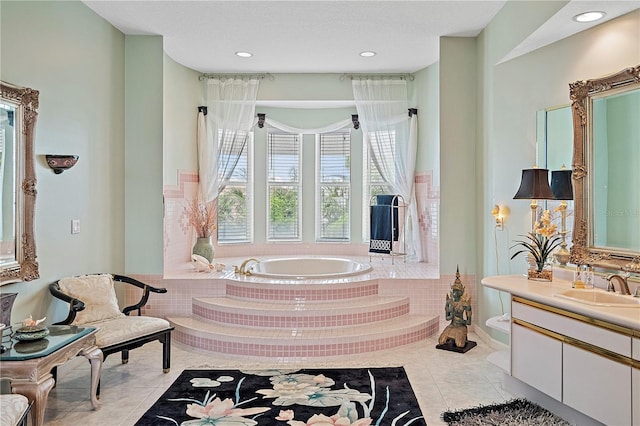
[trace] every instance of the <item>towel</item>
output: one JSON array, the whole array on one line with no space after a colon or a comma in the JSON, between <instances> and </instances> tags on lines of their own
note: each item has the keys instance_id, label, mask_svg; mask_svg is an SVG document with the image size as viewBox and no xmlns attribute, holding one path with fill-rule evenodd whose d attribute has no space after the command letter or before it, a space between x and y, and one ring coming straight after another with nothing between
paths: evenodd
<instances>
[{"instance_id":1,"label":"towel","mask_svg":"<svg viewBox=\"0 0 640 426\"><path fill-rule=\"evenodd\" d=\"M397 206L398 204L398 198L394 195L377 195L376 198L376 204L379 205L392 205Z\"/></svg>"},{"instance_id":2,"label":"towel","mask_svg":"<svg viewBox=\"0 0 640 426\"><path fill-rule=\"evenodd\" d=\"M392 208L393 216L393 237L394 241L398 241L399 234L398 211L398 204L399 196L395 195L376 195L376 204L390 206L392 205L396 208Z\"/></svg>"},{"instance_id":3,"label":"towel","mask_svg":"<svg viewBox=\"0 0 640 426\"><path fill-rule=\"evenodd\" d=\"M370 208L370 245L369 252L382 253L388 254L391 252L392 240L392 205L372 205Z\"/></svg>"}]
</instances>

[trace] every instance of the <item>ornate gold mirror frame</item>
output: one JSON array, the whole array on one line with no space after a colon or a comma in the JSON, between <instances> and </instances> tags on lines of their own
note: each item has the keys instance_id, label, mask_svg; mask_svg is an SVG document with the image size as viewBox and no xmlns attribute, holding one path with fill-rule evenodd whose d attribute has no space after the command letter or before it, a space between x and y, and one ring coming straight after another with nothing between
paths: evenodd
<instances>
[{"instance_id":1,"label":"ornate gold mirror frame","mask_svg":"<svg viewBox=\"0 0 640 426\"><path fill-rule=\"evenodd\" d=\"M640 66L627 68L615 74L601 78L575 82L570 84L570 96L572 108L574 136L573 142L573 162L572 166L574 183L575 217L573 239L573 245L570 251L570 262L577 265L589 265L608 269L623 270L631 272L640 272L640 253L621 249L593 247L591 235L593 223L593 206L587 180L592 165L589 158L593 141L592 134L592 114L591 107L592 97L602 97L608 92L614 93L640 87ZM637 190L637 186L632 186L633 190Z\"/></svg>"},{"instance_id":2,"label":"ornate gold mirror frame","mask_svg":"<svg viewBox=\"0 0 640 426\"><path fill-rule=\"evenodd\" d=\"M20 127L16 140L17 155L16 156L17 168L15 217L16 225L16 262L9 265L0 270L0 284L18 281L28 281L39 278L39 270L36 258L36 248L34 232L34 221L36 190L34 143L35 130L39 100L39 92L33 89L14 86L4 82L0 82L0 98L17 106L16 111L18 118L16 122Z\"/></svg>"}]
</instances>

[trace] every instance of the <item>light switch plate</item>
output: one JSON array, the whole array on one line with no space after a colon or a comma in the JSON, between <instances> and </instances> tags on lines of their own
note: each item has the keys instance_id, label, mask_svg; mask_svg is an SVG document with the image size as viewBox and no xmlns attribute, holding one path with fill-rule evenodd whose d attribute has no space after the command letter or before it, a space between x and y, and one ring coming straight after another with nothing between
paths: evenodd
<instances>
[{"instance_id":1,"label":"light switch plate","mask_svg":"<svg viewBox=\"0 0 640 426\"><path fill-rule=\"evenodd\" d=\"M71 233L74 234L79 234L80 232L80 223L79 219L73 219L71 222Z\"/></svg>"}]
</instances>

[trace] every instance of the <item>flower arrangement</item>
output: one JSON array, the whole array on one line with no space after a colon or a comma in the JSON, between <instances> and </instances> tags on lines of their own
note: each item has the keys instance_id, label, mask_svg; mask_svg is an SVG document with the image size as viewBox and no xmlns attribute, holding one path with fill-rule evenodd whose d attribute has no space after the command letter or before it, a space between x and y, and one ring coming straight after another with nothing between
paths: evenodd
<instances>
[{"instance_id":1,"label":"flower arrangement","mask_svg":"<svg viewBox=\"0 0 640 426\"><path fill-rule=\"evenodd\" d=\"M216 229L217 210L214 203L205 203L196 197L190 201L188 205L185 208L185 212L189 223L195 230L198 238L206 238L211 237Z\"/></svg>"},{"instance_id":2,"label":"flower arrangement","mask_svg":"<svg viewBox=\"0 0 640 426\"><path fill-rule=\"evenodd\" d=\"M527 240L518 241L513 247L522 246L523 248L512 255L511 259L522 253L527 253L536 264L537 273L542 273L545 264L555 248L561 244L562 240L557 234L557 225L552 222L553 218L548 210L544 210L539 221L534 222L534 230L526 235Z\"/></svg>"}]
</instances>

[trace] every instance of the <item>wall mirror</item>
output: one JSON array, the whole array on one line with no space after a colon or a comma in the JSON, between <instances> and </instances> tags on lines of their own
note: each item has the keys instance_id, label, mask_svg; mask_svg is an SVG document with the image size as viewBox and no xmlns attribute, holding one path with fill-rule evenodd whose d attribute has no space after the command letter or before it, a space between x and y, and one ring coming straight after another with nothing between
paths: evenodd
<instances>
[{"instance_id":1,"label":"wall mirror","mask_svg":"<svg viewBox=\"0 0 640 426\"><path fill-rule=\"evenodd\" d=\"M537 111L536 118L537 166L551 170L558 170L565 166L568 168L571 166L573 150L573 130L570 104L560 105L561 106L552 107Z\"/></svg>"},{"instance_id":2,"label":"wall mirror","mask_svg":"<svg viewBox=\"0 0 640 426\"><path fill-rule=\"evenodd\" d=\"M571 169L573 150L573 132L571 106L567 104L542 109L536 112L536 142L537 152L536 165L541 168L545 168L552 172L564 168ZM573 226L573 200L566 200L567 206L566 210L565 237L567 242L571 242ZM559 223L561 216L555 210L562 202L557 200L544 200L544 208L553 213Z\"/></svg>"},{"instance_id":3,"label":"wall mirror","mask_svg":"<svg viewBox=\"0 0 640 426\"><path fill-rule=\"evenodd\" d=\"M574 133L573 160L574 196L575 200L573 245L571 249L571 264L587 264L607 269L640 272L640 119L640 65L606 77L572 83L570 87Z\"/></svg>"},{"instance_id":4,"label":"wall mirror","mask_svg":"<svg viewBox=\"0 0 640 426\"><path fill-rule=\"evenodd\" d=\"M36 192L36 182L34 164L34 138L37 114L39 92L33 89L16 86L0 81L0 185L2 192L0 199L0 209L2 213L2 219L0 223L0 285L18 281L29 281L39 277L34 231L34 216Z\"/></svg>"}]
</instances>

